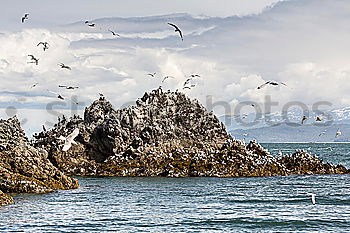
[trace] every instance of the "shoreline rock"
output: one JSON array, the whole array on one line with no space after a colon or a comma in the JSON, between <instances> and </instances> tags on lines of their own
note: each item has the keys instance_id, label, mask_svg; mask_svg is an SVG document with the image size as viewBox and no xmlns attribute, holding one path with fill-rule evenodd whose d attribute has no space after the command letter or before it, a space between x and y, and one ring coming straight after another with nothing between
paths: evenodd
<instances>
[{"instance_id":1,"label":"shoreline rock","mask_svg":"<svg viewBox=\"0 0 350 233\"><path fill-rule=\"evenodd\" d=\"M0 190L0 209L1 207L1 206L5 205L9 205L14 203L14 201L12 197L4 193Z\"/></svg>"},{"instance_id":2,"label":"shoreline rock","mask_svg":"<svg viewBox=\"0 0 350 233\"><path fill-rule=\"evenodd\" d=\"M14 117L7 120L0 120L0 190L3 193L47 193L52 192L58 189L70 189L79 187L77 180L66 176L53 165L48 158L48 154L45 150L35 148L31 146L23 131L17 118ZM5 198L2 194L1 202L7 203L12 199Z\"/></svg>"}]
</instances>

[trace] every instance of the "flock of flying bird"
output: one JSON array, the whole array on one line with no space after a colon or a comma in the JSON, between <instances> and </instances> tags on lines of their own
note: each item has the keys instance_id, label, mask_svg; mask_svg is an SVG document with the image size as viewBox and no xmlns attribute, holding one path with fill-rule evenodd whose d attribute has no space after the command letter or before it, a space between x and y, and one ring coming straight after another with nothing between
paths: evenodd
<instances>
[{"instance_id":1,"label":"flock of flying bird","mask_svg":"<svg viewBox=\"0 0 350 233\"><path fill-rule=\"evenodd\" d=\"M79 129L75 129L73 132L66 137L60 136L59 140L65 141L63 146L62 151L67 151L71 148L72 144L76 144L74 140L79 134ZM196 84L191 83L192 79L201 77L197 74L191 74L188 78L183 85L183 89L190 89L196 86ZM29 59L28 64L32 64L39 65L39 60L41 60L32 54L28 55ZM176 33L178 33L182 41L184 41L183 33L177 25L171 23L167 23L174 28ZM50 43L42 41L37 44L37 47L41 46L44 52L50 48ZM80 88L78 86L58 85L59 88L64 88L68 90L72 90ZM50 93L54 95L61 100L65 100L65 97L61 94L50 90L46 90ZM73 69L71 67L63 63L57 63L62 69L71 70ZM21 18L21 22L24 23L29 19L29 14L27 13ZM83 22L89 27L95 27L96 25L95 23L88 21ZM162 83L169 79L176 79L172 76L166 76L162 79ZM109 29L107 30L114 36L119 36L121 35ZM156 72L147 74L147 75L153 78L156 78ZM39 83L37 82L30 87L35 88ZM44 131L46 131L45 127L43 126ZM74 102L72 103L79 104Z\"/></svg>"},{"instance_id":2,"label":"flock of flying bird","mask_svg":"<svg viewBox=\"0 0 350 233\"><path fill-rule=\"evenodd\" d=\"M192 89L197 85L194 83L191 81L196 78L200 78L201 76L197 74L191 74L187 80L184 83L182 87L183 90L188 89ZM258 91L268 86L277 86L281 85L283 86L287 86L287 84L283 82L271 81L266 81L265 83L257 87ZM182 41L184 41L184 36L182 30L176 25L172 23L168 23L168 25L174 28L175 33L178 33ZM47 51L50 47L50 43L41 41L36 46L42 46L43 51ZM39 58L36 58L34 55L30 54L28 56L30 59L29 63L37 65L39 64ZM79 88L78 86L59 85L58 88L64 88L68 90L73 90ZM63 100L65 99L63 95L49 90L46 90L50 93L55 95L58 99ZM63 63L57 63L62 69L71 70L71 67ZM83 22L89 27L96 28L96 23L88 21ZM29 19L29 15L27 12L21 19L22 24ZM162 83L169 79L176 79L172 76L166 76L162 79ZM107 30L113 34L111 35L120 37L121 35L110 29L109 29ZM302 125L309 119L304 115L301 120ZM156 72L152 73L148 73L147 76L154 78L156 78ZM324 121L321 116L317 116L315 119L316 122ZM342 133L338 130L335 137L339 137ZM32 84L32 88L37 87L38 83ZM245 113L241 119L245 119L247 116ZM323 131L320 135L321 136L325 134ZM253 103L251 107L256 107ZM74 103L77 104L79 103Z\"/></svg>"},{"instance_id":3,"label":"flock of flying bird","mask_svg":"<svg viewBox=\"0 0 350 233\"><path fill-rule=\"evenodd\" d=\"M193 84L189 82L194 78L200 77L200 75L196 74L191 74L190 77L186 81L183 86L183 89L190 89L196 86L196 84ZM31 54L28 55L28 56L30 60L26 63L31 64L39 65L39 58L38 58ZM182 41L184 41L183 33L182 32L178 26L172 23L167 23L174 28L176 33L179 33L179 35ZM37 45L38 47L42 45L43 51L49 50L50 44L47 42L40 41ZM80 87L72 86L61 85L57 86L60 88L64 88L68 90L73 90L78 88ZM52 91L48 90L46 90L50 93L55 95L58 99L62 100L66 99L62 95ZM94 28L97 24L90 21L85 21L84 23L89 27L90 27ZM58 64L62 69L71 70L71 67L62 63L58 63ZM21 19L22 24L23 23L30 18L28 13L26 13ZM171 76L166 76L162 79L162 83L166 81L168 79L175 79L175 77ZM110 29L107 30L112 33L113 36L117 36L120 37L120 34L119 34L115 32ZM151 78L156 78L156 73L150 73L146 75L153 77ZM34 83L31 88L35 88L39 83Z\"/></svg>"}]
</instances>

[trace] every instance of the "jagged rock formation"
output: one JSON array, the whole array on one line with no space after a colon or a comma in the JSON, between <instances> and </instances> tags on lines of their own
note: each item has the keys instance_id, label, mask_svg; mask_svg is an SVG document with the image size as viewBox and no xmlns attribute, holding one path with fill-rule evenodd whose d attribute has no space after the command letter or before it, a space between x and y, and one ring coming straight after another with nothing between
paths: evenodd
<instances>
[{"instance_id":1,"label":"jagged rock formation","mask_svg":"<svg viewBox=\"0 0 350 233\"><path fill-rule=\"evenodd\" d=\"M298 175L313 174L345 174L350 172L344 166L340 165L335 166L331 164L327 163L323 163L323 161L319 159L316 155L311 155L304 151L297 151L291 155L286 155L282 156L279 160L290 172L292 174Z\"/></svg>"},{"instance_id":2,"label":"jagged rock formation","mask_svg":"<svg viewBox=\"0 0 350 233\"><path fill-rule=\"evenodd\" d=\"M37 149L31 146L23 131L17 118L14 117L7 120L0 120L0 192L0 202L7 203L12 201L10 197L4 195L3 193L44 193L51 192L57 189L69 189L79 187L76 179L73 179L66 176L53 165L48 158L48 153L42 149Z\"/></svg>"},{"instance_id":3,"label":"jagged rock formation","mask_svg":"<svg viewBox=\"0 0 350 233\"><path fill-rule=\"evenodd\" d=\"M12 197L4 193L0 190L0 208L3 205L8 205L13 203L14 202Z\"/></svg>"},{"instance_id":4,"label":"jagged rock formation","mask_svg":"<svg viewBox=\"0 0 350 233\"><path fill-rule=\"evenodd\" d=\"M217 117L210 113L196 100L191 100L182 93L178 92L163 92L160 88L144 95L135 105L119 110L114 110L111 103L102 97L85 110L84 119L77 117L68 120L64 118L59 120L58 124L52 129L35 136L34 146L38 148L44 148L48 150L50 160L61 170L70 175L123 176L168 176L175 177L198 176L237 177L244 176L266 176L300 174L323 174L350 173L345 167L326 164L310 155L302 153L297 153L280 158L274 158L257 143L252 142L247 145L240 141L233 140L226 131L224 126ZM61 135L66 136L76 128L80 128L80 134L75 140L79 143L66 152L61 152L62 144L56 139ZM306 164L300 161L308 161Z\"/></svg>"}]
</instances>

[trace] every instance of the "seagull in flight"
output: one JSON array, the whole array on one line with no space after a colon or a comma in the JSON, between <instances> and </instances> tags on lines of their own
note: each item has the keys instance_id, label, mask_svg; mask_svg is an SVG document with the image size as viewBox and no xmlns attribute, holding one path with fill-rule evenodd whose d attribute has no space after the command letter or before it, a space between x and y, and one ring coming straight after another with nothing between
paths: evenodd
<instances>
[{"instance_id":1,"label":"seagull in flight","mask_svg":"<svg viewBox=\"0 0 350 233\"><path fill-rule=\"evenodd\" d=\"M113 36L116 36L120 37L120 35L109 29L107 30L110 32L111 32Z\"/></svg>"},{"instance_id":2,"label":"seagull in flight","mask_svg":"<svg viewBox=\"0 0 350 233\"><path fill-rule=\"evenodd\" d=\"M147 75L152 77L153 79L156 75L156 72L152 73L148 73Z\"/></svg>"},{"instance_id":3,"label":"seagull in flight","mask_svg":"<svg viewBox=\"0 0 350 233\"><path fill-rule=\"evenodd\" d=\"M185 86L183 87L184 91L186 89L191 89L195 87L197 85L193 84L190 86Z\"/></svg>"},{"instance_id":4,"label":"seagull in flight","mask_svg":"<svg viewBox=\"0 0 350 233\"><path fill-rule=\"evenodd\" d=\"M168 23L169 25L175 28L175 32L178 32L183 42L184 39L183 38L183 33L182 32L177 25L170 23Z\"/></svg>"},{"instance_id":5,"label":"seagull in flight","mask_svg":"<svg viewBox=\"0 0 350 233\"><path fill-rule=\"evenodd\" d=\"M61 95L58 93L48 90L46 90L50 93L56 95L58 99L64 100L65 98Z\"/></svg>"},{"instance_id":6,"label":"seagull in flight","mask_svg":"<svg viewBox=\"0 0 350 233\"><path fill-rule=\"evenodd\" d=\"M32 85L31 88L35 88L38 84L39 83L36 83Z\"/></svg>"},{"instance_id":7,"label":"seagull in flight","mask_svg":"<svg viewBox=\"0 0 350 233\"><path fill-rule=\"evenodd\" d=\"M43 49L44 51L48 49L49 47L49 43L47 42L39 42L37 46L43 45Z\"/></svg>"},{"instance_id":8,"label":"seagull in flight","mask_svg":"<svg viewBox=\"0 0 350 233\"><path fill-rule=\"evenodd\" d=\"M64 88L68 90L72 90L80 88L77 86L72 86L60 85L57 87L62 88Z\"/></svg>"},{"instance_id":9,"label":"seagull in flight","mask_svg":"<svg viewBox=\"0 0 350 233\"><path fill-rule=\"evenodd\" d=\"M72 144L77 144L74 140L79 134L79 130L77 127L73 132L66 137L62 136L58 137L60 138L58 139L64 141L64 145L62 149L63 152L65 152L69 150L71 148Z\"/></svg>"},{"instance_id":10,"label":"seagull in flight","mask_svg":"<svg viewBox=\"0 0 350 233\"><path fill-rule=\"evenodd\" d=\"M322 117L318 116L317 116L315 120L318 122L323 121Z\"/></svg>"},{"instance_id":11,"label":"seagull in flight","mask_svg":"<svg viewBox=\"0 0 350 233\"><path fill-rule=\"evenodd\" d=\"M170 78L174 79L174 77L170 76L165 76L167 77L163 77L165 78L161 81L164 82L168 79Z\"/></svg>"},{"instance_id":12,"label":"seagull in flight","mask_svg":"<svg viewBox=\"0 0 350 233\"><path fill-rule=\"evenodd\" d=\"M29 14L27 13L21 18L21 22L24 23L26 19L27 21L29 18L28 19Z\"/></svg>"},{"instance_id":13,"label":"seagull in flight","mask_svg":"<svg viewBox=\"0 0 350 233\"><path fill-rule=\"evenodd\" d=\"M189 84L192 79L193 78L188 78L183 85L183 86L187 86L185 85Z\"/></svg>"},{"instance_id":14,"label":"seagull in flight","mask_svg":"<svg viewBox=\"0 0 350 233\"><path fill-rule=\"evenodd\" d=\"M29 63L33 63L37 65L38 65L38 63L39 59L34 57L34 55L27 55L31 58L31 62L27 62Z\"/></svg>"},{"instance_id":15,"label":"seagull in flight","mask_svg":"<svg viewBox=\"0 0 350 233\"><path fill-rule=\"evenodd\" d=\"M335 135L336 138L342 135L342 133L339 128L336 133L336 137Z\"/></svg>"},{"instance_id":16,"label":"seagull in flight","mask_svg":"<svg viewBox=\"0 0 350 233\"><path fill-rule=\"evenodd\" d=\"M321 136L326 134L327 130L325 130L319 134L319 137L321 137Z\"/></svg>"},{"instance_id":17,"label":"seagull in flight","mask_svg":"<svg viewBox=\"0 0 350 233\"><path fill-rule=\"evenodd\" d=\"M311 196L311 201L314 206L316 203L316 194L311 193L307 193L307 195Z\"/></svg>"},{"instance_id":18,"label":"seagull in flight","mask_svg":"<svg viewBox=\"0 0 350 233\"><path fill-rule=\"evenodd\" d=\"M190 76L191 78L202 77L200 75L196 74L191 74Z\"/></svg>"},{"instance_id":19,"label":"seagull in flight","mask_svg":"<svg viewBox=\"0 0 350 233\"><path fill-rule=\"evenodd\" d=\"M306 123L305 122L308 118L305 116L303 116L301 123L302 124Z\"/></svg>"},{"instance_id":20,"label":"seagull in flight","mask_svg":"<svg viewBox=\"0 0 350 233\"><path fill-rule=\"evenodd\" d=\"M66 69L71 70L71 67L68 66L63 63L59 63L58 65L63 69Z\"/></svg>"},{"instance_id":21,"label":"seagull in flight","mask_svg":"<svg viewBox=\"0 0 350 233\"><path fill-rule=\"evenodd\" d=\"M258 87L257 89L261 89L266 86L268 85L277 86L281 84L282 85L287 86L285 83L281 82L281 83L274 81L267 81L267 82Z\"/></svg>"}]
</instances>

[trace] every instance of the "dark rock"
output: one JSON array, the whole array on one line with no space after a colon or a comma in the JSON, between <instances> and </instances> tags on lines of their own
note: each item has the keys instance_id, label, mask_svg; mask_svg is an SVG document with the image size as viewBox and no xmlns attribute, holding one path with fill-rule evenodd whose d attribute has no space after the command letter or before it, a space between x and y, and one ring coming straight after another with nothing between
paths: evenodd
<instances>
[{"instance_id":1,"label":"dark rock","mask_svg":"<svg viewBox=\"0 0 350 233\"><path fill-rule=\"evenodd\" d=\"M111 103L102 97L85 110L84 119L78 117L68 120L60 120L55 128L41 133L35 137L34 146L48 149L50 159L61 170L70 175L121 176L169 176L173 177L202 176L234 177L245 176L267 176L301 174L321 174L350 173L345 167L326 164L316 158L311 163L297 163L312 155L299 153L281 158L275 158L257 143L252 142L247 145L241 141L233 140L217 117L208 111L196 100L191 100L182 93L178 92L163 92L160 88L146 94L136 102L136 106L131 106L118 110L114 110ZM62 153L61 146L57 139L60 135L66 136L76 128L80 128L80 134L77 138L78 145L74 145L69 151Z\"/></svg>"},{"instance_id":2,"label":"dark rock","mask_svg":"<svg viewBox=\"0 0 350 233\"><path fill-rule=\"evenodd\" d=\"M348 174L349 170L344 167L345 166L339 165L335 166L328 163L325 163L315 155L311 155L303 151L298 151L294 153L295 154L282 156L279 160L290 172L292 174L296 174L300 175L305 174Z\"/></svg>"},{"instance_id":3,"label":"dark rock","mask_svg":"<svg viewBox=\"0 0 350 233\"><path fill-rule=\"evenodd\" d=\"M14 202L12 197L4 193L0 190L0 209L2 205L8 205L13 203Z\"/></svg>"},{"instance_id":4,"label":"dark rock","mask_svg":"<svg viewBox=\"0 0 350 233\"><path fill-rule=\"evenodd\" d=\"M52 164L48 158L48 153L43 149L31 146L23 131L17 118L14 117L7 120L0 120L0 185L0 190L5 193L44 193L51 192L57 189L68 189L80 187L79 186L76 179L73 179L66 176L56 167Z\"/></svg>"}]
</instances>

